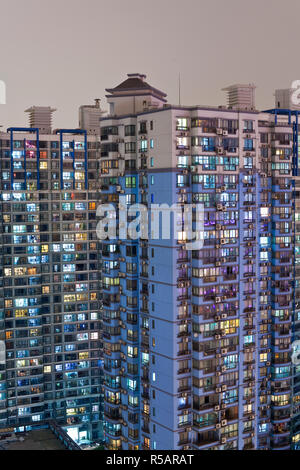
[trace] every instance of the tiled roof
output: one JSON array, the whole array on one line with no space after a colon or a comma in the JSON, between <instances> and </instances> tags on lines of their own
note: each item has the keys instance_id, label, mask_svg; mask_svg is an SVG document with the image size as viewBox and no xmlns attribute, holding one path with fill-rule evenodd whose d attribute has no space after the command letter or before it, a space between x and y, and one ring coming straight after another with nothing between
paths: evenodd
<instances>
[{"instance_id":1,"label":"tiled roof","mask_svg":"<svg viewBox=\"0 0 300 470\"><path fill-rule=\"evenodd\" d=\"M132 77L129 75L127 79L123 82L114 88L106 89L106 91L110 93L114 93L128 91L135 91L148 90L153 92L162 96L167 96L165 93L153 87L143 80L144 75L143 77L142 75L138 76L136 75Z\"/></svg>"}]
</instances>

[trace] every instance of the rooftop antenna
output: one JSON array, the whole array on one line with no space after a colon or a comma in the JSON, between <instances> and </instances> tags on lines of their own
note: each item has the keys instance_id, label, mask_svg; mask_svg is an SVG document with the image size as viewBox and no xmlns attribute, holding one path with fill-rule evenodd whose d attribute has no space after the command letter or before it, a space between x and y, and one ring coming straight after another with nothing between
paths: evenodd
<instances>
[{"instance_id":1,"label":"rooftop antenna","mask_svg":"<svg viewBox=\"0 0 300 470\"><path fill-rule=\"evenodd\" d=\"M181 77L179 72L178 88L179 96L179 107L181 104Z\"/></svg>"}]
</instances>

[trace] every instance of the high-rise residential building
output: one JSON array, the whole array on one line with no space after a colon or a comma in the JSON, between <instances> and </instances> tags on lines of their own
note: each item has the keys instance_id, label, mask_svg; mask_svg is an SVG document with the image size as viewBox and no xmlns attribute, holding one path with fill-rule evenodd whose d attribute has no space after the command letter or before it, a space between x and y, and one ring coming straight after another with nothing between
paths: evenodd
<instances>
[{"instance_id":1,"label":"high-rise residential building","mask_svg":"<svg viewBox=\"0 0 300 470\"><path fill-rule=\"evenodd\" d=\"M12 128L0 133L0 190L1 194L0 207L1 214L0 313L0 432L7 428L22 431L44 426L52 420L65 429L73 439L80 443L101 438L102 431L101 414L101 339L98 248L96 233L96 209L98 196L97 173L99 158L99 137L88 134L84 129L59 129L52 132L51 121L53 109L44 107L33 107L28 110L30 114L30 128Z\"/></svg>"},{"instance_id":2,"label":"high-rise residential building","mask_svg":"<svg viewBox=\"0 0 300 470\"><path fill-rule=\"evenodd\" d=\"M230 107L174 106L167 104L166 94L148 84L144 75L131 73L123 83L106 91L111 113L101 120L101 202L115 206L141 203L150 209L152 204L203 204L205 216L201 250L186 250L187 234L182 231L179 238L157 239L149 228L149 238L135 240L119 236L101 241L102 271L104 381L104 425L107 449L287 449L300 443L300 394L298 370L291 362L292 341L298 338L300 316L298 266L300 255L298 152L298 112L277 109L261 112L255 109L253 85L228 87ZM120 231L126 224L122 211L116 211Z\"/></svg>"}]
</instances>

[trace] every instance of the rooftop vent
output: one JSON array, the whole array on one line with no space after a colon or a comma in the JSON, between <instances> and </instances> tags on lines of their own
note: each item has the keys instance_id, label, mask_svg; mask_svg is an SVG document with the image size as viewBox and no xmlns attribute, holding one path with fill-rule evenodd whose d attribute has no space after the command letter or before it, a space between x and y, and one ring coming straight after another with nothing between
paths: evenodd
<instances>
[{"instance_id":1,"label":"rooftop vent","mask_svg":"<svg viewBox=\"0 0 300 470\"><path fill-rule=\"evenodd\" d=\"M229 108L235 108L249 110L255 110L255 92L256 86L253 84L244 85L242 84L237 84L229 86L221 90L227 92L227 100Z\"/></svg>"}]
</instances>

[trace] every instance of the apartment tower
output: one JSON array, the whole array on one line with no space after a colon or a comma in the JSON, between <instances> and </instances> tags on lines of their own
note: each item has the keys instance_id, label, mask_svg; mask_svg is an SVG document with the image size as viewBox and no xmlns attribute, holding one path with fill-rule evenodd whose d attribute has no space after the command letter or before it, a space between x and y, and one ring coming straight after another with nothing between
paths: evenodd
<instances>
[{"instance_id":1,"label":"apartment tower","mask_svg":"<svg viewBox=\"0 0 300 470\"><path fill-rule=\"evenodd\" d=\"M96 234L96 209L98 196L97 173L99 154L99 138L81 129L51 129L52 107L33 107L26 111L30 113L30 128L12 128L0 133L1 197L0 203L1 219L0 249L1 255L0 278L1 282L0 339L2 358L0 365L0 433L6 430L25 431L45 426L52 420L66 429L73 439L80 443L101 438L102 431L101 412L101 338L98 248Z\"/></svg>"},{"instance_id":2,"label":"apartment tower","mask_svg":"<svg viewBox=\"0 0 300 470\"><path fill-rule=\"evenodd\" d=\"M119 236L101 241L104 368L104 420L107 449L179 450L184 449L288 449L300 440L300 422L297 417L300 394L297 372L291 361L292 340L297 339L299 314L298 291L299 230L298 131L298 112L274 108L265 112L255 110L254 86L235 85L225 89L229 94L229 106L172 106L167 103L166 94L148 84L144 75L131 73L118 87L107 89L107 101L110 107L109 115L101 119L101 203L115 205L119 217L119 201L127 207L139 202L150 208L152 204L203 204L205 215L201 250L186 250L187 234L182 231L179 239L156 239L150 229L148 238L134 240ZM118 219L120 231L126 221Z\"/></svg>"}]
</instances>

